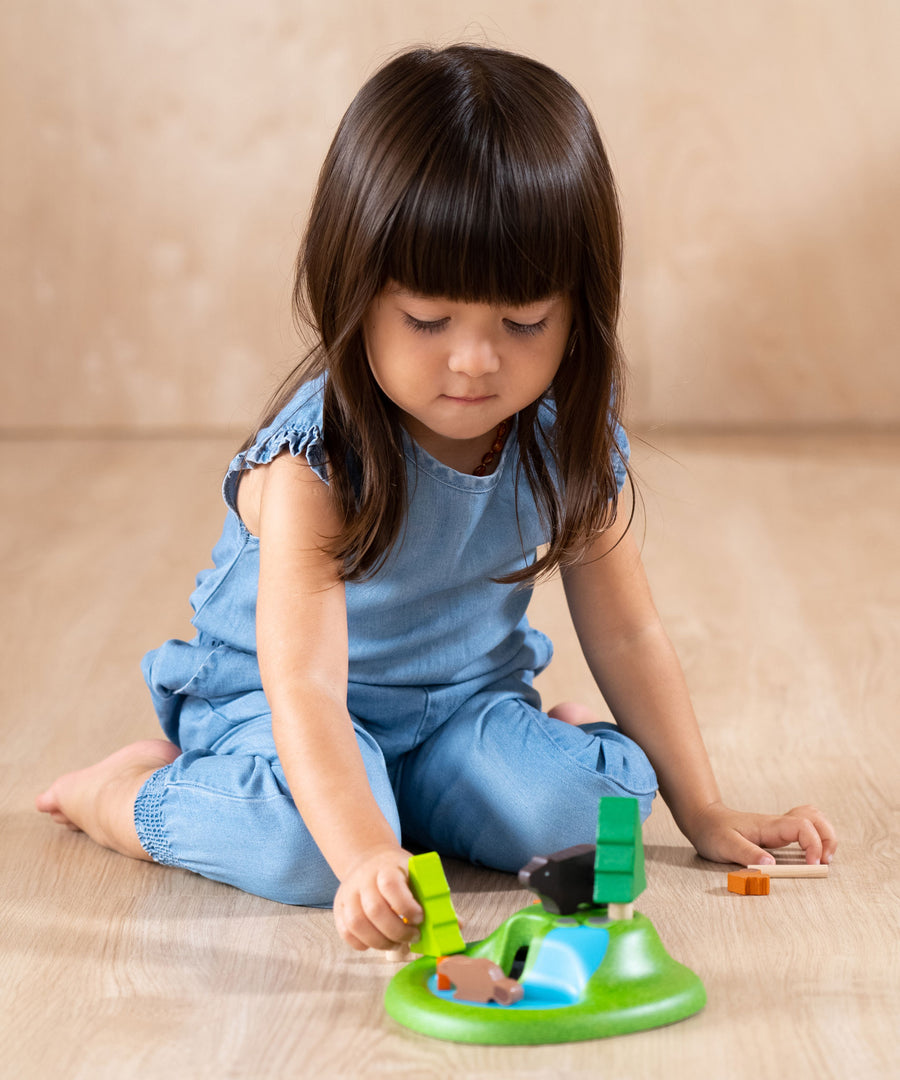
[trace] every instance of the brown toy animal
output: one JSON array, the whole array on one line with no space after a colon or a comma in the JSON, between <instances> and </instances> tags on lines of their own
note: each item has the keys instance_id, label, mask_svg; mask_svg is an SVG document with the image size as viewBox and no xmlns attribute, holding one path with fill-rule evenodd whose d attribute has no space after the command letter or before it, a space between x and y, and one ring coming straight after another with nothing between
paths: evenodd
<instances>
[{"instance_id":1,"label":"brown toy animal","mask_svg":"<svg viewBox=\"0 0 900 1080\"><path fill-rule=\"evenodd\" d=\"M506 976L499 966L487 958L457 954L439 959L436 966L438 975L449 979L456 988L454 999L479 1003L493 1001L501 1005L509 1005L524 998L524 989L517 980Z\"/></svg>"}]
</instances>

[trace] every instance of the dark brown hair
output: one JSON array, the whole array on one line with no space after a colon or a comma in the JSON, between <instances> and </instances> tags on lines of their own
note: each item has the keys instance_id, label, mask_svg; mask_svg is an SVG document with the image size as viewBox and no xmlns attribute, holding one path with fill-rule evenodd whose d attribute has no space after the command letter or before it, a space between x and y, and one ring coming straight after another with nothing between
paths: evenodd
<instances>
[{"instance_id":1,"label":"dark brown hair","mask_svg":"<svg viewBox=\"0 0 900 1080\"><path fill-rule=\"evenodd\" d=\"M362 323L367 307L390 280L418 293L465 301L521 306L560 292L571 295L574 315L568 350L550 390L557 417L552 431L540 431L537 401L518 414L519 469L525 474L550 537L547 553L533 565L503 580L528 582L574 560L615 515L614 427L623 398L623 367L617 335L622 259L621 222L614 180L596 125L585 103L568 81L535 59L487 47L463 44L441 49L416 48L394 57L365 83L343 117L322 168L296 270L294 300L295 318L311 327L318 343L276 392L261 426L266 426L306 381L327 370L324 431L332 491L345 525L331 545L349 581L374 573L402 532L407 503L405 463L398 415L371 375L363 344ZM554 484L541 443L553 454L560 486Z\"/></svg>"}]
</instances>

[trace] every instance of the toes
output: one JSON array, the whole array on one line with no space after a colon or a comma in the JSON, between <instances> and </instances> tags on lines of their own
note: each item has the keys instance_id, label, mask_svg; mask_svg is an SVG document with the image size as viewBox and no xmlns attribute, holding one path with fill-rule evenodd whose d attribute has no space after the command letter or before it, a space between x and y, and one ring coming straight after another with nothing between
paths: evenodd
<instances>
[{"instance_id":1,"label":"toes","mask_svg":"<svg viewBox=\"0 0 900 1080\"><path fill-rule=\"evenodd\" d=\"M51 788L38 795L35 801L36 810L46 813L51 813L58 808L58 804Z\"/></svg>"},{"instance_id":2,"label":"toes","mask_svg":"<svg viewBox=\"0 0 900 1080\"><path fill-rule=\"evenodd\" d=\"M53 821L68 828L73 831L82 831L62 809L58 798L53 787L51 787L37 797L35 803L37 810L48 815Z\"/></svg>"}]
</instances>

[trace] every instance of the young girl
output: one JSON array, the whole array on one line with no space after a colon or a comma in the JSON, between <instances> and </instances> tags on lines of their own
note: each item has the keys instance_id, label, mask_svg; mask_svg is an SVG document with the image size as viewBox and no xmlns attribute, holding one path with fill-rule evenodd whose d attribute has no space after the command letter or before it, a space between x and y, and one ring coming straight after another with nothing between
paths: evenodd
<instances>
[{"instance_id":1,"label":"young girl","mask_svg":"<svg viewBox=\"0 0 900 1080\"><path fill-rule=\"evenodd\" d=\"M226 527L192 597L197 635L190 643L170 641L144 658L144 672L167 739L135 743L91 768L62 777L38 799L38 808L123 854L187 869L285 903L333 907L338 930L351 946L384 948L414 938L422 914L407 886L405 842L514 873L534 855L593 840L600 795L635 795L646 819L658 784L682 831L705 858L742 863L775 861L764 849L799 841L809 862L830 861L836 845L829 821L812 806L771 817L733 811L722 804L676 658L654 608L629 523L627 441L618 421L623 373L616 331L620 300L621 228L613 177L592 116L568 82L538 62L495 49L464 45L410 51L389 62L362 88L343 119L323 166L298 264L295 303L316 330L318 344L281 391L262 427L233 460L225 478ZM551 660L551 645L525 618L532 582L559 567L585 659L617 722L605 724L571 703L544 713L531 679Z\"/></svg>"}]
</instances>

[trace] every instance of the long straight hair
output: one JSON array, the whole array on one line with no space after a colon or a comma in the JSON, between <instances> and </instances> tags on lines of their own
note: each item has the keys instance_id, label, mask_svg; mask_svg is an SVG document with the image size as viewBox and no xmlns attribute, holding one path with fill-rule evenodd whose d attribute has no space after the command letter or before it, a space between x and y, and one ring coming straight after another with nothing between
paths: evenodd
<instances>
[{"instance_id":1,"label":"long straight hair","mask_svg":"<svg viewBox=\"0 0 900 1080\"><path fill-rule=\"evenodd\" d=\"M549 537L549 547L537 562L501 580L527 583L577 559L587 544L615 518L614 428L624 395L624 370L618 338L622 257L621 219L613 175L591 112L570 83L547 66L519 54L463 43L442 49L416 48L394 57L365 83L343 117L324 162L297 262L293 299L296 320L312 330L316 344L275 393L260 427L268 425L305 382L326 371L323 435L329 461L331 490L344 524L329 546L349 581L375 573L402 532L408 498L401 428L396 409L371 376L361 329L367 308L390 280L421 295L518 307L564 292L573 300L573 324L565 356L549 391L557 421L549 432L540 428L538 401L518 413L518 469L525 475ZM548 448L558 485L545 458Z\"/></svg>"}]
</instances>

